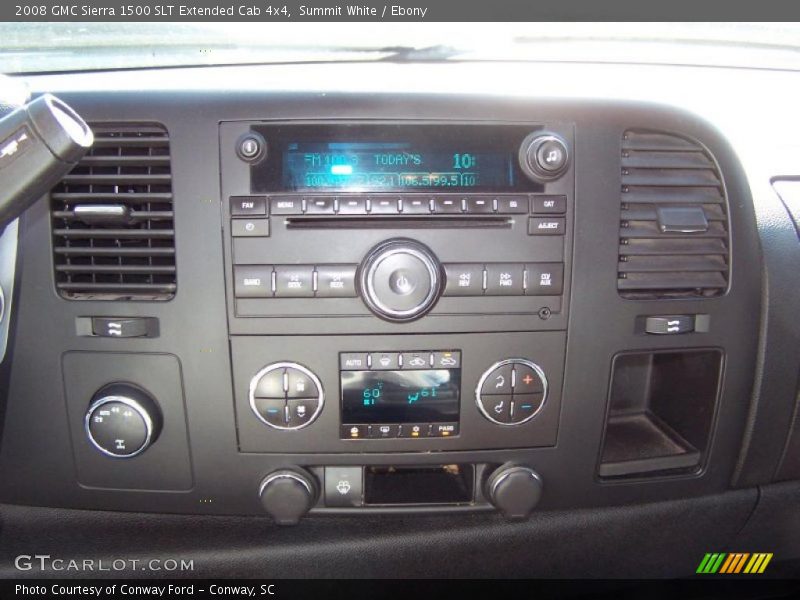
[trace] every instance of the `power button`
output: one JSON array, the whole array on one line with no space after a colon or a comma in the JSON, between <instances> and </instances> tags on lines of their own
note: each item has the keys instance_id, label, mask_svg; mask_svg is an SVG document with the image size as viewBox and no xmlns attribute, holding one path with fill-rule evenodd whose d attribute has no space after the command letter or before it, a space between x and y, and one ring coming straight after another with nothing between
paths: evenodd
<instances>
[{"instance_id":1,"label":"power button","mask_svg":"<svg viewBox=\"0 0 800 600\"><path fill-rule=\"evenodd\" d=\"M240 159L251 163L263 159L266 155L267 147L266 142L262 136L255 132L249 132L239 138L236 145L236 152Z\"/></svg>"}]
</instances>

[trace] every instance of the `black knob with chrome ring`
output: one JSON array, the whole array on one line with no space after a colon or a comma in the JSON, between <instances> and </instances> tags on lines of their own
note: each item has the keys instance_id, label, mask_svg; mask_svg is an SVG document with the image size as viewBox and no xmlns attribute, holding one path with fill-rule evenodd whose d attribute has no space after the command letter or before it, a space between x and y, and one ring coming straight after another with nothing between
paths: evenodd
<instances>
[{"instance_id":1,"label":"black knob with chrome ring","mask_svg":"<svg viewBox=\"0 0 800 600\"><path fill-rule=\"evenodd\" d=\"M530 179L542 183L556 179L563 175L569 165L570 157L567 142L560 136L552 133L539 131L532 133L523 140L519 152L519 163L523 171Z\"/></svg>"},{"instance_id":2,"label":"black knob with chrome ring","mask_svg":"<svg viewBox=\"0 0 800 600\"><path fill-rule=\"evenodd\" d=\"M414 240L406 239L394 239L383 242L370 251L360 266L359 277L360 294L365 304L374 314L386 320L397 322L409 321L419 318L431 310L438 300L442 287L442 268L437 258L428 247Z\"/></svg>"},{"instance_id":3,"label":"black knob with chrome ring","mask_svg":"<svg viewBox=\"0 0 800 600\"><path fill-rule=\"evenodd\" d=\"M538 503L542 495L543 483L541 478L532 468L522 465L506 464L497 468L489 477L486 482L485 493L492 504L496 507L509 519L524 519L528 517Z\"/></svg>"},{"instance_id":4,"label":"black knob with chrome ring","mask_svg":"<svg viewBox=\"0 0 800 600\"><path fill-rule=\"evenodd\" d=\"M295 525L312 508L319 498L319 487L315 478L304 469L282 469L269 474L260 483L258 492L261 503L265 511L280 525Z\"/></svg>"}]
</instances>

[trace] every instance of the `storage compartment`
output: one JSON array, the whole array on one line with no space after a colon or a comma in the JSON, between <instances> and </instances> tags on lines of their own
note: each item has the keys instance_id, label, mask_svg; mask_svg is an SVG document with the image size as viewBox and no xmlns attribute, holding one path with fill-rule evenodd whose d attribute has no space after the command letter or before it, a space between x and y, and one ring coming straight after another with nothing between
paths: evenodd
<instances>
[{"instance_id":1,"label":"storage compartment","mask_svg":"<svg viewBox=\"0 0 800 600\"><path fill-rule=\"evenodd\" d=\"M473 465L465 464L452 464L436 466L377 466L367 467L365 471L365 505L394 505L467 504L473 501L475 470Z\"/></svg>"},{"instance_id":2,"label":"storage compartment","mask_svg":"<svg viewBox=\"0 0 800 600\"><path fill-rule=\"evenodd\" d=\"M691 472L699 469L710 438L722 371L722 352L715 349L627 353L616 356L613 364L609 405L599 472L600 478L619 478L680 472Z\"/></svg>"}]
</instances>

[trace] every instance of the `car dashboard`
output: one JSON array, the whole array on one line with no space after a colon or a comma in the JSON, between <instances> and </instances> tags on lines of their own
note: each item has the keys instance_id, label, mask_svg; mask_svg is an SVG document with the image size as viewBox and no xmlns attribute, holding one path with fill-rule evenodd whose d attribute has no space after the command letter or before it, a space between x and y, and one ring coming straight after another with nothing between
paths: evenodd
<instances>
[{"instance_id":1,"label":"car dashboard","mask_svg":"<svg viewBox=\"0 0 800 600\"><path fill-rule=\"evenodd\" d=\"M797 556L795 503L799 492L798 343L798 125L793 104L799 80L792 71L658 65L567 63L360 63L235 66L25 76L34 93L53 92L73 106L94 129L95 145L77 167L3 233L4 400L0 474L4 539L33 540L46 529L53 547L65 553L81 538L99 555L115 550L100 532L110 528L129 552L187 552L208 576L573 576L576 558L595 551L604 557L580 568L585 576L672 576L694 572L698 556L715 549L770 543L787 558Z\"/></svg>"}]
</instances>

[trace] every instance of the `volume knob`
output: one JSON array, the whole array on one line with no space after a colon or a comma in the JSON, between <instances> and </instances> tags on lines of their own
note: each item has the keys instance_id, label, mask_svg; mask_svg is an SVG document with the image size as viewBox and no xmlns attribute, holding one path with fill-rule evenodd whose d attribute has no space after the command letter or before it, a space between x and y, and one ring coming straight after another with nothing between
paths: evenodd
<instances>
[{"instance_id":1,"label":"volume knob","mask_svg":"<svg viewBox=\"0 0 800 600\"><path fill-rule=\"evenodd\" d=\"M432 251L422 244L413 240L397 239L384 242L372 249L364 260L360 269L359 282L362 299L369 309L378 316L389 321L409 321L421 317L433 307L438 299L442 287L441 265Z\"/></svg>"}]
</instances>

